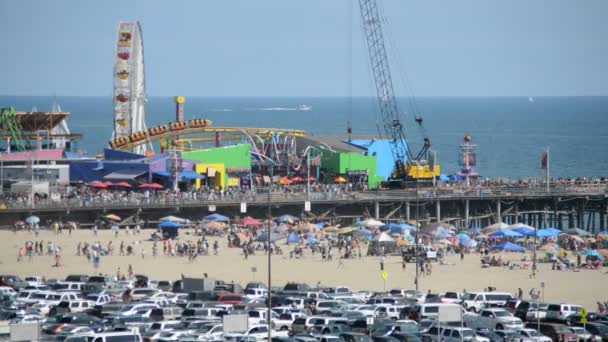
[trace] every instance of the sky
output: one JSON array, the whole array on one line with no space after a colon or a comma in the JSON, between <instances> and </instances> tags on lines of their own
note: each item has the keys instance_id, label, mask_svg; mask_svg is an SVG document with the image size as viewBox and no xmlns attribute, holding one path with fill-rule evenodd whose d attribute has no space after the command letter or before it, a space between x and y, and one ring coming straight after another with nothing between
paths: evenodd
<instances>
[{"instance_id":1,"label":"sky","mask_svg":"<svg viewBox=\"0 0 608 342\"><path fill-rule=\"evenodd\" d=\"M145 56L146 91L149 96L336 96L367 96L375 94L356 0L185 0L93 1L71 0L0 0L0 76L0 95L110 96L111 92L118 22L139 20L142 26ZM565 0L470 0L448 1L422 0L383 0L382 4L388 25L384 26L390 52L392 73L397 95L436 96L561 96L608 95L608 19L608 1L598 0L577 1Z\"/></svg>"}]
</instances>

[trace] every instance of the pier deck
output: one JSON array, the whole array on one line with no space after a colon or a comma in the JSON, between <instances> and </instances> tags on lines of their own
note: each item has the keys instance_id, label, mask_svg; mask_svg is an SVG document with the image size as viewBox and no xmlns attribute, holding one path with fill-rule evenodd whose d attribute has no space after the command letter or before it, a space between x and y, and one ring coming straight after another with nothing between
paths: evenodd
<instances>
[{"instance_id":1,"label":"pier deck","mask_svg":"<svg viewBox=\"0 0 608 342\"><path fill-rule=\"evenodd\" d=\"M126 215L138 215L142 218L153 220L170 212L180 214L198 220L207 213L216 210L229 215L264 217L269 203L274 214L290 213L318 219L335 219L367 216L385 220L418 220L423 223L443 221L462 227L483 226L496 222L514 223L519 222L538 227L551 226L560 228L577 227L593 232L608 228L608 184L580 186L568 185L554 185L548 190L544 187L492 187L394 190L386 191L351 192L272 193L262 192L216 196L200 196L196 199L172 198L168 196L145 198L127 198L96 201L74 199L59 201L47 201L36 203L33 207L26 204L8 204L7 208L0 211L0 225L8 225L31 214L54 219L93 220L103 212L117 212ZM311 202L311 211L306 213L304 209L306 200ZM247 209L245 213L240 213L241 203L246 203Z\"/></svg>"}]
</instances>

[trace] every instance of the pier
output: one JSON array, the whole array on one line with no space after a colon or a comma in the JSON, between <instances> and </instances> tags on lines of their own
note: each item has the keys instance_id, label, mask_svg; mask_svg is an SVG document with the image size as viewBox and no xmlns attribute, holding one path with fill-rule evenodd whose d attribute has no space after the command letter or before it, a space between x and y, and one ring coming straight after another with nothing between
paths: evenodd
<instances>
[{"instance_id":1,"label":"pier","mask_svg":"<svg viewBox=\"0 0 608 342\"><path fill-rule=\"evenodd\" d=\"M95 201L75 199L56 201L48 200L36 203L33 207L27 204L9 204L0 211L0 225L7 226L34 213L44 219L60 219L64 221L92 222L102 214L110 212L127 217L135 217L143 220L153 221L162 216L176 214L196 220L211 212L216 211L229 216L243 216L264 217L269 205L274 216L289 213L318 220L339 220L345 225L354 222L357 218L370 217L385 221L402 221L417 220L423 225L435 222L447 222L459 227L483 227L496 222L504 222L508 224L521 223L536 227L552 227L563 229L577 227L593 233L608 229L608 183L586 185L554 185L550 187L487 187L429 188L358 192L299 192L295 193L258 191L220 196L205 196L194 199L186 199L173 196L154 196L147 198L126 198L120 201L115 200ZM310 202L310 211L305 210L306 201Z\"/></svg>"}]
</instances>

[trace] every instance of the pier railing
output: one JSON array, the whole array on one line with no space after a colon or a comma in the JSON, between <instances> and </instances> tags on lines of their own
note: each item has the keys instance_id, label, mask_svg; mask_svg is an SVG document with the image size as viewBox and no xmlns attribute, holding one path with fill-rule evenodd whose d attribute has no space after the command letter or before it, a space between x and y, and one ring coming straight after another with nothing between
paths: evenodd
<instances>
[{"instance_id":1,"label":"pier railing","mask_svg":"<svg viewBox=\"0 0 608 342\"><path fill-rule=\"evenodd\" d=\"M88 198L76 198L57 200L37 200L33 204L27 201L5 203L1 211L68 210L150 208L179 207L190 207L214 205L234 205L243 202L254 205L261 205L269 202L273 204L296 204L308 201L312 203L331 202L402 202L448 200L464 200L525 198L570 197L608 197L608 184L590 186L553 186L549 189L538 187L494 187L423 189L411 189L376 191L351 191L305 192L271 192L269 197L268 192L227 193L222 195L214 194L173 194L151 195L145 198L141 193L136 196L112 195L106 197Z\"/></svg>"}]
</instances>

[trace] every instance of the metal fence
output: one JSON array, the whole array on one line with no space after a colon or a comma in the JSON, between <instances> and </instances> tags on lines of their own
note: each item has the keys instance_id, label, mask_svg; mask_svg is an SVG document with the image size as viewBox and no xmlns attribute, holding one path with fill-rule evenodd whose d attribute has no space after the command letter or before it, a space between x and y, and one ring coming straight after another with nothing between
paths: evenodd
<instances>
[{"instance_id":1,"label":"metal fence","mask_svg":"<svg viewBox=\"0 0 608 342\"><path fill-rule=\"evenodd\" d=\"M308 201L313 203L330 202L376 202L429 200L488 199L519 198L576 197L584 197L588 196L608 198L608 186L604 185L597 186L552 186L547 193L547 188L509 187L494 187L474 188L412 189L356 192L342 191L316 192L307 193L303 192L294 193L284 192L263 192L228 193L223 195L211 194L200 194L195 198L191 193L187 196L171 194L153 195L149 197L123 195L115 195L104 198L76 198L57 200L48 199L44 200L37 200L33 205L26 201L5 203L4 211L19 210L81 210L88 209L157 208L183 206L229 205L245 202L251 204L263 204L267 203L278 204L302 203Z\"/></svg>"}]
</instances>

